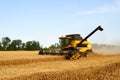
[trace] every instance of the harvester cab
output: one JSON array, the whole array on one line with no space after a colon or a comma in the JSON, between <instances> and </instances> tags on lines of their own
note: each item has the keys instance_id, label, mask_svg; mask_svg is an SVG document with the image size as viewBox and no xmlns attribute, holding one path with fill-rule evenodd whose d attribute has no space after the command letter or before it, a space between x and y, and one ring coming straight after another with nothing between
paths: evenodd
<instances>
[{"instance_id":1,"label":"harvester cab","mask_svg":"<svg viewBox=\"0 0 120 80\"><path fill-rule=\"evenodd\" d=\"M77 44L82 40L82 36L81 38L80 34L69 34L71 35L66 35L64 38L63 36L58 38L61 39L59 41L61 45L61 50L68 50L68 48L72 47L76 47L76 43Z\"/></svg>"}]
</instances>

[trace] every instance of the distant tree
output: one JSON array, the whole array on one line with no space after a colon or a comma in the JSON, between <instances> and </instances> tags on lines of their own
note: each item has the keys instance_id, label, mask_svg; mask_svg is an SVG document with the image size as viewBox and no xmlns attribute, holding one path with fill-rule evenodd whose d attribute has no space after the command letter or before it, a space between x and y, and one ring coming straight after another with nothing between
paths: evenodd
<instances>
[{"instance_id":1,"label":"distant tree","mask_svg":"<svg viewBox=\"0 0 120 80\"><path fill-rule=\"evenodd\" d=\"M11 50L21 50L22 48L22 40L18 39L16 40L12 40L11 45L10 46Z\"/></svg>"},{"instance_id":2,"label":"distant tree","mask_svg":"<svg viewBox=\"0 0 120 80\"><path fill-rule=\"evenodd\" d=\"M2 43L1 41L3 48L3 50L7 50L10 44L11 40L9 37L3 37L2 39Z\"/></svg>"},{"instance_id":3,"label":"distant tree","mask_svg":"<svg viewBox=\"0 0 120 80\"><path fill-rule=\"evenodd\" d=\"M44 49L40 49L43 50L49 50L49 48L47 47L42 48Z\"/></svg>"},{"instance_id":4,"label":"distant tree","mask_svg":"<svg viewBox=\"0 0 120 80\"><path fill-rule=\"evenodd\" d=\"M35 41L28 41L27 43L26 41L25 48L27 50L40 50L40 46L39 42Z\"/></svg>"},{"instance_id":5,"label":"distant tree","mask_svg":"<svg viewBox=\"0 0 120 80\"><path fill-rule=\"evenodd\" d=\"M51 45L50 47L49 45L49 49L53 49L51 50L56 49L56 46L55 45Z\"/></svg>"},{"instance_id":6,"label":"distant tree","mask_svg":"<svg viewBox=\"0 0 120 80\"><path fill-rule=\"evenodd\" d=\"M53 45L49 46L49 49L53 50L56 49L60 48L60 44L58 43L54 43L56 44L51 44Z\"/></svg>"},{"instance_id":7,"label":"distant tree","mask_svg":"<svg viewBox=\"0 0 120 80\"><path fill-rule=\"evenodd\" d=\"M2 47L1 41L0 43L0 50L3 50Z\"/></svg>"},{"instance_id":8,"label":"distant tree","mask_svg":"<svg viewBox=\"0 0 120 80\"><path fill-rule=\"evenodd\" d=\"M22 50L25 50L25 43L22 43Z\"/></svg>"}]
</instances>

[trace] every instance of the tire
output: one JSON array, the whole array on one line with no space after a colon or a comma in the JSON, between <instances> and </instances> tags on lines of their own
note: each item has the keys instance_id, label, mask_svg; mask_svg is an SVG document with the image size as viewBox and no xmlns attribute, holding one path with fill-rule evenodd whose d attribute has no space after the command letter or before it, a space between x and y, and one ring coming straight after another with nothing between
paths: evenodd
<instances>
[{"instance_id":1,"label":"tire","mask_svg":"<svg viewBox=\"0 0 120 80\"><path fill-rule=\"evenodd\" d=\"M72 55L73 55L73 51L71 50L69 50L67 56L66 57L67 59L71 59Z\"/></svg>"}]
</instances>

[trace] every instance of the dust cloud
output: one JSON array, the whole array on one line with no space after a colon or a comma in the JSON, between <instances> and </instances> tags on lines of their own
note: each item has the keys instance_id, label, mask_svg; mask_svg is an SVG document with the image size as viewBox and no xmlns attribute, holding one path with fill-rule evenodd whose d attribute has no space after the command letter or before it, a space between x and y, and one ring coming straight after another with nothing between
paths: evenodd
<instances>
[{"instance_id":1,"label":"dust cloud","mask_svg":"<svg viewBox=\"0 0 120 80\"><path fill-rule=\"evenodd\" d=\"M120 54L120 46L116 45L111 45L101 44L97 45L99 44L93 44L93 51L101 54L107 54L105 55L112 54Z\"/></svg>"}]
</instances>

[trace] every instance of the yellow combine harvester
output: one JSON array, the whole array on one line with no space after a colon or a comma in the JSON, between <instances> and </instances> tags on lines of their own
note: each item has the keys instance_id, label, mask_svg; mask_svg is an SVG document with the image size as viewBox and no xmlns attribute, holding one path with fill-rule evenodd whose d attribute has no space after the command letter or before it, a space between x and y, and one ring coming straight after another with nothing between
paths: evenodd
<instances>
[{"instance_id":1,"label":"yellow combine harvester","mask_svg":"<svg viewBox=\"0 0 120 80\"><path fill-rule=\"evenodd\" d=\"M71 59L75 60L78 59L83 56L86 57L87 57L90 52L92 52L92 44L86 40L88 39L88 38L98 30L103 31L103 28L100 26L99 26L95 29L88 35L83 39L80 35L81 34L73 34L67 35L63 37L64 36L60 37L59 36L61 46L61 50L57 51L53 50L55 51L40 51L39 53L40 55L45 54L59 54L67 56L66 57L66 59Z\"/></svg>"}]
</instances>

